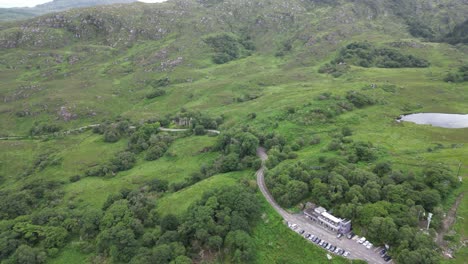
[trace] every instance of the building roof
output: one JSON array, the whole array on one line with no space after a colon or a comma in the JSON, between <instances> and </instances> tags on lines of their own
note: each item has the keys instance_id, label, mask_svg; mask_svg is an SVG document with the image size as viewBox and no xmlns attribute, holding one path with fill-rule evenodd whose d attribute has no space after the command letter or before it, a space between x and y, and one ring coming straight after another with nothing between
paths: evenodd
<instances>
[{"instance_id":1,"label":"building roof","mask_svg":"<svg viewBox=\"0 0 468 264\"><path fill-rule=\"evenodd\" d=\"M338 218L326 212L323 212L322 215L323 216L328 219L332 221L333 222L337 223L341 222L341 219Z\"/></svg>"},{"instance_id":2,"label":"building roof","mask_svg":"<svg viewBox=\"0 0 468 264\"><path fill-rule=\"evenodd\" d=\"M318 207L314 209L317 213L322 214L327 211L325 208L321 207Z\"/></svg>"}]
</instances>

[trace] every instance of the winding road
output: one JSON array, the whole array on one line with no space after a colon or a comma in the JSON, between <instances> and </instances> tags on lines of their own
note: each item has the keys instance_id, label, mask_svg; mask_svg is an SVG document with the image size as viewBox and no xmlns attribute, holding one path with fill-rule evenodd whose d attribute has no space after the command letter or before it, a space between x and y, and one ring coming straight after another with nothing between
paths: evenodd
<instances>
[{"instance_id":1,"label":"winding road","mask_svg":"<svg viewBox=\"0 0 468 264\"><path fill-rule=\"evenodd\" d=\"M264 148L260 147L257 150L257 155L262 161L261 168L256 172L257 184L264 197L270 204L283 218L287 222L296 224L307 233L312 234L329 243L352 253L347 258L364 260L370 263L382 264L387 263L379 256L378 252L381 250L378 248L366 249L363 245L359 244L355 240L348 239L344 237L340 239L336 238L336 233L333 233L313 223L306 218L304 214L290 214L278 205L268 190L265 183L264 174L266 168L265 163L268 157Z\"/></svg>"}]
</instances>

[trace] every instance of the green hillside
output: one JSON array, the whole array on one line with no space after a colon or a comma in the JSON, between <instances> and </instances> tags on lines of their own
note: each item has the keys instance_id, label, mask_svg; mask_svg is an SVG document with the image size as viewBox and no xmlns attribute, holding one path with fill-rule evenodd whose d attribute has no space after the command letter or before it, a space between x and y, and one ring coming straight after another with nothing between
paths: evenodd
<instances>
[{"instance_id":1,"label":"green hillside","mask_svg":"<svg viewBox=\"0 0 468 264\"><path fill-rule=\"evenodd\" d=\"M106 5L117 4L132 3L137 1L135 0L72 0L74 1L66 0L54 0L49 2L32 7L6 8L0 8L0 21L11 21L28 19L34 17L54 12L58 12L68 10L74 8L80 8L93 6Z\"/></svg>"},{"instance_id":2,"label":"green hillside","mask_svg":"<svg viewBox=\"0 0 468 264\"><path fill-rule=\"evenodd\" d=\"M368 237L376 246L390 245L389 254L396 263L464 263L468 254L466 246L468 223L468 183L468 128L449 129L396 121L401 114L428 112L468 114L468 85L465 78L468 61L468 47L463 39L468 7L462 0L424 1L308 0L304 1L171 0L161 4L110 5L69 10L28 20L0 24L0 242L0 263L328 263L325 251L311 244L290 230L257 189L255 174L260 165L255 151L260 145L268 150L266 184L278 203L290 212L298 212L308 200L326 207L339 217L352 219L355 233ZM427 224L421 212L434 214L429 231L419 231ZM333 256L332 263L351 263L349 259ZM161 131L160 127L189 130L185 132Z\"/></svg>"}]
</instances>

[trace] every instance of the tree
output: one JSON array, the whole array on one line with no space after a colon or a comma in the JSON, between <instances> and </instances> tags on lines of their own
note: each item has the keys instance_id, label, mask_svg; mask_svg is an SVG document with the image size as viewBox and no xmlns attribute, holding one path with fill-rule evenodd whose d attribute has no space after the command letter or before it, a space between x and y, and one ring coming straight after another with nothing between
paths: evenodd
<instances>
[{"instance_id":1,"label":"tree","mask_svg":"<svg viewBox=\"0 0 468 264\"><path fill-rule=\"evenodd\" d=\"M197 135L204 135L205 133L205 127L202 125L196 125L194 129L194 134Z\"/></svg>"},{"instance_id":2,"label":"tree","mask_svg":"<svg viewBox=\"0 0 468 264\"><path fill-rule=\"evenodd\" d=\"M373 172L382 177L384 175L392 171L392 166L390 162L380 162L378 163L377 163L373 170Z\"/></svg>"},{"instance_id":3,"label":"tree","mask_svg":"<svg viewBox=\"0 0 468 264\"><path fill-rule=\"evenodd\" d=\"M20 245L13 255L12 257L13 263L22 264L36 264L45 263L46 259L46 254L42 251L39 250L23 244L24 245Z\"/></svg>"},{"instance_id":4,"label":"tree","mask_svg":"<svg viewBox=\"0 0 468 264\"><path fill-rule=\"evenodd\" d=\"M147 152L145 158L147 161L151 161L156 160L163 156L167 150L168 149L168 145L166 143L162 142L158 142L150 147Z\"/></svg>"},{"instance_id":5,"label":"tree","mask_svg":"<svg viewBox=\"0 0 468 264\"><path fill-rule=\"evenodd\" d=\"M178 256L170 263L173 264L191 264L192 262L192 260L186 256Z\"/></svg>"},{"instance_id":6,"label":"tree","mask_svg":"<svg viewBox=\"0 0 468 264\"><path fill-rule=\"evenodd\" d=\"M381 244L392 244L395 240L398 232L396 224L393 222L392 218L388 217L373 217L368 227L368 236L374 243Z\"/></svg>"},{"instance_id":7,"label":"tree","mask_svg":"<svg viewBox=\"0 0 468 264\"><path fill-rule=\"evenodd\" d=\"M64 246L66 238L67 238L68 234L67 230L62 227L47 226L43 228L43 230L45 237L44 244L45 248L60 248Z\"/></svg>"},{"instance_id":8,"label":"tree","mask_svg":"<svg viewBox=\"0 0 468 264\"><path fill-rule=\"evenodd\" d=\"M364 194L368 202L376 202L380 200L381 198L381 193L380 195L381 189L381 187L377 182L373 181L369 181L369 182L365 184L363 188Z\"/></svg>"},{"instance_id":9,"label":"tree","mask_svg":"<svg viewBox=\"0 0 468 264\"><path fill-rule=\"evenodd\" d=\"M117 171L123 171L128 170L133 167L136 162L136 159L134 154L130 152L127 151L119 153L111 162L113 166L114 165L116 167Z\"/></svg>"},{"instance_id":10,"label":"tree","mask_svg":"<svg viewBox=\"0 0 468 264\"><path fill-rule=\"evenodd\" d=\"M223 240L220 236L216 235L215 236L211 236L208 240L208 242L207 244L210 248L215 249L218 251L220 251L223 241Z\"/></svg>"},{"instance_id":11,"label":"tree","mask_svg":"<svg viewBox=\"0 0 468 264\"><path fill-rule=\"evenodd\" d=\"M428 211L432 211L434 207L441 203L441 197L438 191L436 190L426 189L420 193L421 195L421 202L424 208Z\"/></svg>"},{"instance_id":12,"label":"tree","mask_svg":"<svg viewBox=\"0 0 468 264\"><path fill-rule=\"evenodd\" d=\"M154 263L161 264L165 264L170 262L172 258L172 252L170 247L166 244L161 244L154 248L152 256L152 262Z\"/></svg>"},{"instance_id":13,"label":"tree","mask_svg":"<svg viewBox=\"0 0 468 264\"><path fill-rule=\"evenodd\" d=\"M240 142L240 151L239 155L241 158L247 156L251 155L255 155L258 147L259 145L259 141L257 137L252 134L248 132L244 132L237 136Z\"/></svg>"},{"instance_id":14,"label":"tree","mask_svg":"<svg viewBox=\"0 0 468 264\"><path fill-rule=\"evenodd\" d=\"M239 230L235 230L237 231L232 231L227 234L225 242L227 249L233 254L233 258L234 262L239 263L247 263L251 261L254 255L253 246L254 246L251 238L245 231Z\"/></svg>"},{"instance_id":15,"label":"tree","mask_svg":"<svg viewBox=\"0 0 468 264\"><path fill-rule=\"evenodd\" d=\"M160 225L162 230L165 231L170 231L177 230L177 229L179 225L179 219L173 214L168 214L162 218L161 221Z\"/></svg>"}]
</instances>

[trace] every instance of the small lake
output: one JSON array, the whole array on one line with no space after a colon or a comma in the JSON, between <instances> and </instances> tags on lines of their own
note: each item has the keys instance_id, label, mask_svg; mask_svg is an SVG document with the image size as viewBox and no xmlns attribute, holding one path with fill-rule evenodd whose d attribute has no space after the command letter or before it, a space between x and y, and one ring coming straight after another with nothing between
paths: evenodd
<instances>
[{"instance_id":1,"label":"small lake","mask_svg":"<svg viewBox=\"0 0 468 264\"><path fill-rule=\"evenodd\" d=\"M416 123L416 124L429 125L446 128L468 128L468 114L463 115L461 114L454 114L432 113L415 113L417 114L402 115L397 121L404 121Z\"/></svg>"}]
</instances>

